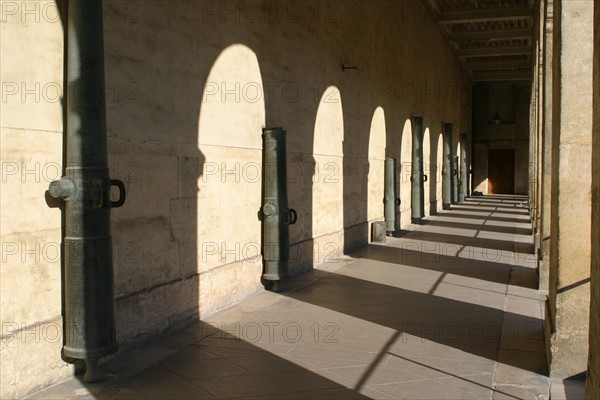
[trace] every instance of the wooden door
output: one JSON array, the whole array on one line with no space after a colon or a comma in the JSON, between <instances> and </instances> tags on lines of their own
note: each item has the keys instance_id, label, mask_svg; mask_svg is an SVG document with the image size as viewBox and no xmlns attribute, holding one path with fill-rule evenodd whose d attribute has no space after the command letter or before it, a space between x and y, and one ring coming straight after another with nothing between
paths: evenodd
<instances>
[{"instance_id":1,"label":"wooden door","mask_svg":"<svg viewBox=\"0 0 600 400\"><path fill-rule=\"evenodd\" d=\"M515 158L514 149L490 149L488 155L488 194L514 194L515 166Z\"/></svg>"}]
</instances>

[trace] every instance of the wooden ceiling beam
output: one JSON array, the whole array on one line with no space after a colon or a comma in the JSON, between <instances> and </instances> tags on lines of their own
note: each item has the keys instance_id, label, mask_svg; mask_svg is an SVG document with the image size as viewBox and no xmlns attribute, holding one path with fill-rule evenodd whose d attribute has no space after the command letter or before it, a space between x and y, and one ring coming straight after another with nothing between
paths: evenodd
<instances>
[{"instance_id":1,"label":"wooden ceiling beam","mask_svg":"<svg viewBox=\"0 0 600 400\"><path fill-rule=\"evenodd\" d=\"M480 82L503 81L529 81L531 77L530 71L485 71L487 72L473 73L470 79L474 82Z\"/></svg>"},{"instance_id":2,"label":"wooden ceiling beam","mask_svg":"<svg viewBox=\"0 0 600 400\"><path fill-rule=\"evenodd\" d=\"M475 62L465 63L465 68L472 71L477 70L486 70L509 69L528 69L531 67L531 63L529 61L517 60L496 60L498 61Z\"/></svg>"},{"instance_id":3,"label":"wooden ceiling beam","mask_svg":"<svg viewBox=\"0 0 600 400\"><path fill-rule=\"evenodd\" d=\"M477 41L487 41L494 40L515 39L528 38L532 37L532 29L507 29L505 30L492 30L472 31L456 33L452 33L448 36L450 41L454 42Z\"/></svg>"},{"instance_id":4,"label":"wooden ceiling beam","mask_svg":"<svg viewBox=\"0 0 600 400\"><path fill-rule=\"evenodd\" d=\"M531 46L499 46L497 47L485 47L464 49L458 50L457 55L460 57L470 57L493 56L514 55L527 54L531 54Z\"/></svg>"},{"instance_id":5,"label":"wooden ceiling beam","mask_svg":"<svg viewBox=\"0 0 600 400\"><path fill-rule=\"evenodd\" d=\"M533 10L528 7L512 7L510 8L484 9L477 9L461 11L452 11L443 13L439 15L437 22L441 24L455 24L468 23L512 20L533 18Z\"/></svg>"}]
</instances>

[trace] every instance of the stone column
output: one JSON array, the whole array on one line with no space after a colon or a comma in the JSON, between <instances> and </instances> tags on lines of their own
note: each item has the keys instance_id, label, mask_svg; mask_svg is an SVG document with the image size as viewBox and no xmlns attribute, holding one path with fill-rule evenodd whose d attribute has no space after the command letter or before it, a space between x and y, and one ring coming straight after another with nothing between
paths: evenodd
<instances>
[{"instance_id":1,"label":"stone column","mask_svg":"<svg viewBox=\"0 0 600 400\"><path fill-rule=\"evenodd\" d=\"M552 177L551 173L552 159L552 78L553 69L552 67L553 47L553 1L549 0L546 5L545 14L545 29L543 50L544 52L544 73L543 78L544 82L543 103L543 113L542 144L541 153L542 157L541 168L541 198L540 242L539 283L539 289L543 292L548 292L548 280L550 251L551 191Z\"/></svg>"},{"instance_id":2,"label":"stone column","mask_svg":"<svg viewBox=\"0 0 600 400\"><path fill-rule=\"evenodd\" d=\"M588 370L585 395L587 400L592 400L600 398L600 246L597 245L600 241L600 157L595 156L593 160L592 179L592 216L591 223L592 229L591 243L596 244L592 246L591 277L591 290L590 333ZM600 148L600 115L598 111L600 104L600 29L596 28L594 42L594 104L593 108L596 112L594 114L593 154L599 154ZM600 4L594 2L595 6L594 17L594 27L600 27Z\"/></svg>"},{"instance_id":3,"label":"stone column","mask_svg":"<svg viewBox=\"0 0 600 400\"><path fill-rule=\"evenodd\" d=\"M539 64L538 51L539 41L535 40L533 44L532 57L534 60L533 65L532 80L530 90L531 99L529 109L529 160L528 183L529 204L534 235L537 228L536 224L537 220L536 216L537 212L537 193L535 185L536 167L536 163L538 132L537 118L538 104L538 76ZM533 31L537 34L537 18Z\"/></svg>"},{"instance_id":4,"label":"stone column","mask_svg":"<svg viewBox=\"0 0 600 400\"><path fill-rule=\"evenodd\" d=\"M529 204L533 230L535 234L536 228L536 196L537 194L535 189L534 180L536 173L536 164L535 164L537 136L537 121L536 114L538 106L538 74L537 74L539 66L537 56L538 42L535 40L531 58L534 58L534 62L532 80L530 90L530 94L531 98L529 110L529 160L528 183Z\"/></svg>"},{"instance_id":5,"label":"stone column","mask_svg":"<svg viewBox=\"0 0 600 400\"><path fill-rule=\"evenodd\" d=\"M551 229L549 291L549 316L546 320L549 336L546 341L550 349L549 359L551 377L564 378L586 370L588 351L588 334L589 320L591 243L590 239L592 138L592 94L593 14L594 2L586 0L554 0L553 137L551 207Z\"/></svg>"},{"instance_id":6,"label":"stone column","mask_svg":"<svg viewBox=\"0 0 600 400\"><path fill-rule=\"evenodd\" d=\"M542 174L543 168L542 164L543 156L543 144L544 140L543 136L544 122L544 106L543 106L545 90L544 81L544 74L545 60L544 56L545 36L545 2L540 2L538 11L537 36L538 45L536 58L538 67L536 71L537 86L536 113L536 137L535 166L535 174L534 179L536 196L535 211L535 235L534 239L535 249L535 253L539 260L541 253L541 226L542 204L543 200L542 191Z\"/></svg>"}]
</instances>

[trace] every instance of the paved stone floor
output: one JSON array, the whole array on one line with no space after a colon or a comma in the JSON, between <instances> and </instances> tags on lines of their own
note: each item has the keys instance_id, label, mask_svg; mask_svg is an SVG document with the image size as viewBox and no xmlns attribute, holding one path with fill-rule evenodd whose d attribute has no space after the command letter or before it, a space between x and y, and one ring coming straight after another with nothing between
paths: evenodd
<instances>
[{"instance_id":1,"label":"paved stone floor","mask_svg":"<svg viewBox=\"0 0 600 400\"><path fill-rule=\"evenodd\" d=\"M262 292L195 325L155 342L151 345L116 358L105 364L108 379L102 384L86 385L76 377L33 395L32 399L76 398L115 399L251 398L268 399L548 399L549 382L545 375L542 308L537 289L536 263L533 255L530 222L524 198L504 196L487 196L468 200L434 216L380 245L370 244L357 252L330 262L286 285L280 293Z\"/></svg>"}]
</instances>

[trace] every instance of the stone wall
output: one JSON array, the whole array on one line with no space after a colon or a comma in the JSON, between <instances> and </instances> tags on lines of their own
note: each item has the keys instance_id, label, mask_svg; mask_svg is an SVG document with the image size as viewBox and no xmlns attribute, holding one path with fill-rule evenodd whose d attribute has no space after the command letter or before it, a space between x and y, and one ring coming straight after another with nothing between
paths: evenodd
<instances>
[{"instance_id":1,"label":"stone wall","mask_svg":"<svg viewBox=\"0 0 600 400\"><path fill-rule=\"evenodd\" d=\"M45 195L49 182L61 176L63 153L63 115L61 102L63 78L63 30L53 1L39 4L39 15L31 15L27 19L20 9L12 16L6 8L7 2L2 2L2 20L0 24L1 74L2 90L0 144L1 173L0 208L0 221L2 265L0 271L0 304L2 329L0 347L0 398L21 396L66 377L73 372L73 368L62 361L60 354L62 343L61 299L61 211L46 204Z\"/></svg>"},{"instance_id":2,"label":"stone wall","mask_svg":"<svg viewBox=\"0 0 600 400\"><path fill-rule=\"evenodd\" d=\"M261 128L279 126L287 130L289 206L298 210L298 223L290 228L291 275L295 276L367 243L371 222L383 219L383 160L386 155L398 159L401 224L410 220L410 180L401 165L410 161L410 116L422 116L429 143L424 156L430 163L427 211L440 209L441 162L441 122L454 122L455 144L462 130L470 133L470 89L459 64L420 1L259 2L181 1L104 1L107 120L111 177L124 180L129 194L125 206L112 212L112 224L118 340L123 351L226 307L259 290L262 264L260 256ZM74 369L61 360L61 211L48 205L45 194L49 182L61 176L63 153L63 29L54 1L35 1L26 10L22 3L4 2L1 30L2 68L2 182L1 201L2 252L1 287L2 329L1 398L24 396L69 375Z\"/></svg>"}]
</instances>

